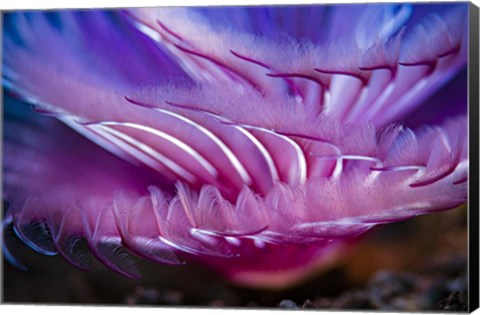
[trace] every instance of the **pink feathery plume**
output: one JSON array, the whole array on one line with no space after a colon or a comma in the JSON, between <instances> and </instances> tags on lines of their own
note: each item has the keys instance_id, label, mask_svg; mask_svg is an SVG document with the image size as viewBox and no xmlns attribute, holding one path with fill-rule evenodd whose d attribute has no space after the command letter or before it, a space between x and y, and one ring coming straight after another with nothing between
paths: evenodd
<instances>
[{"instance_id":1,"label":"pink feathery plume","mask_svg":"<svg viewBox=\"0 0 480 315\"><path fill-rule=\"evenodd\" d=\"M158 263L179 265L186 257L210 266L228 279L243 285L270 287L289 285L332 261L360 235L377 225L407 219L421 214L453 208L466 202L468 173L466 99L467 3L430 5L402 4L269 7L145 8L116 11L104 10L6 13L4 21L3 86L9 92L4 105L4 196L9 204L3 224L34 249L50 256L59 253L75 266L88 271L90 267L76 244L83 238L92 254L110 268L128 277L141 276L128 252ZM4 245L5 256L21 267ZM454 93L440 93L447 85Z\"/></svg>"}]
</instances>

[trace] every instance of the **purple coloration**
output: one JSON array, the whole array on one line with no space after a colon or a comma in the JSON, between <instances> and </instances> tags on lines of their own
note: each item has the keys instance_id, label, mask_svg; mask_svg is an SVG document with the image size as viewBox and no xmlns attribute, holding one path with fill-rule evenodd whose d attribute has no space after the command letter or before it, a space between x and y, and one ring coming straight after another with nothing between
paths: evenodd
<instances>
[{"instance_id":1,"label":"purple coloration","mask_svg":"<svg viewBox=\"0 0 480 315\"><path fill-rule=\"evenodd\" d=\"M35 112L8 96L5 103L4 194L10 205L3 226L6 231L11 225L15 234L34 249L48 255L59 253L79 269L90 270L84 255L75 248L79 240L85 239L92 254L110 268L128 277L141 276L128 252L162 264L181 264L182 256L207 264L231 280L244 285L270 287L289 285L332 261L359 236L378 224L400 221L420 214L457 207L466 201L468 168L466 114L467 4L429 5L401 4L284 7L168 8L143 8L112 12L98 10L84 11L6 13L3 53L4 85L10 94L34 106ZM440 91L445 85L450 93Z\"/></svg>"}]
</instances>

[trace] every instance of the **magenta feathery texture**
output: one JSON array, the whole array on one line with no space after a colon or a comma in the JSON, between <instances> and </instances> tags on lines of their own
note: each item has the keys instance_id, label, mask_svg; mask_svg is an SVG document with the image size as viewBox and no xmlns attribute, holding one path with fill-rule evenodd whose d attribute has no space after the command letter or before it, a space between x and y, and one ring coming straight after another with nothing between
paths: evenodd
<instances>
[{"instance_id":1,"label":"magenta feathery texture","mask_svg":"<svg viewBox=\"0 0 480 315\"><path fill-rule=\"evenodd\" d=\"M108 11L104 10L34 12L13 12L4 14L3 53L4 118L3 185L8 208L4 215L3 230L12 232L36 251L49 255L60 254L73 265L89 271L87 256L78 249L79 240L84 240L93 256L115 271L132 278L141 276L130 253L163 264L179 264L188 259L204 263L236 283L255 286L282 286L296 281L330 262L362 234L377 225L406 219L425 213L453 208L466 202L468 173L466 77L468 5L464 4L407 4L250 7L144 8ZM7 259L22 267L9 250L7 236L3 246Z\"/></svg>"}]
</instances>

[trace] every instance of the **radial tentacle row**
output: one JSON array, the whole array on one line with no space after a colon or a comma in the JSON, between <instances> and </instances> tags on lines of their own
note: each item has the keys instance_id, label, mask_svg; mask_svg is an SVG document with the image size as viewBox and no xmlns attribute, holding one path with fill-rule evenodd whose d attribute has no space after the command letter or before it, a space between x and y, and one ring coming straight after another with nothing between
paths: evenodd
<instances>
[{"instance_id":1,"label":"radial tentacle row","mask_svg":"<svg viewBox=\"0 0 480 315\"><path fill-rule=\"evenodd\" d=\"M233 202L227 199L216 186L205 183L198 193L178 181L174 195L167 195L154 186L150 187L148 197L129 197L121 194L101 209L87 209L79 203L66 204L69 211L61 210L45 212L42 200L27 199L20 211L13 211L16 233L34 249L45 254L61 253L72 263L84 269L89 269L85 257L75 249L78 238L85 238L94 256L114 270L124 275L135 277L140 274L122 246L142 257L158 262L174 264L180 262L175 253L199 256L242 258L241 243L250 242L261 249L266 244L307 244L352 237L364 232L377 224L403 219L442 207L452 207L462 203L464 199L454 197L465 188L464 178L468 167L465 138L460 132L444 134L443 129L429 129L417 135L410 130L396 127L383 134L376 134L378 152L385 154L375 157L351 154L329 155L313 155L311 159L341 160L340 176L318 176L309 176L304 184L290 185L278 181L262 198L253 188L245 186ZM381 191L381 196L362 198L357 198L354 193L360 186L367 197ZM459 119L448 123L446 129L456 130L463 121ZM338 204L335 200L344 200L343 206ZM296 144L304 149L309 145ZM432 137L440 140L432 142Z\"/></svg>"},{"instance_id":2,"label":"radial tentacle row","mask_svg":"<svg viewBox=\"0 0 480 315\"><path fill-rule=\"evenodd\" d=\"M423 17L410 5L340 6L336 9L273 8L179 9L137 9L117 14L103 12L23 13L8 15L4 49L4 86L14 97L32 105L35 112L28 112L21 103L9 98L7 109L4 174L5 194L11 204L2 228L8 236L16 235L32 248L47 255L61 254L71 263L84 270L92 269L89 257L78 248L86 244L93 256L112 269L126 276L139 277L139 272L128 252L159 263L180 264L178 253L213 265L230 278L245 271L258 271L257 259L267 271L299 269L376 225L460 205L466 201L468 165L466 119L463 101L454 99L451 106L461 108L453 119L442 118L436 126L409 127L401 121L418 108L465 65L468 47L465 35L466 11L459 6ZM12 250L6 256L14 262ZM12 238L3 238L7 246Z\"/></svg>"}]
</instances>

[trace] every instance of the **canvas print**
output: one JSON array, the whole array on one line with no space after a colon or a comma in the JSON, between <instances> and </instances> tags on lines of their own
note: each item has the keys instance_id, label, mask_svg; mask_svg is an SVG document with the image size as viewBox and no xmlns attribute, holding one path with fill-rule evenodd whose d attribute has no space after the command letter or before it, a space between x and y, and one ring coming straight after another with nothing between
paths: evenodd
<instances>
[{"instance_id":1,"label":"canvas print","mask_svg":"<svg viewBox=\"0 0 480 315\"><path fill-rule=\"evenodd\" d=\"M454 3L338 4L327 5L159 7L75 10L40 10L3 12L2 74L3 98L3 218L2 231L4 303L160 305L259 308L287 308L464 311L468 306L467 217L469 157L467 78L469 3Z\"/></svg>"}]
</instances>

